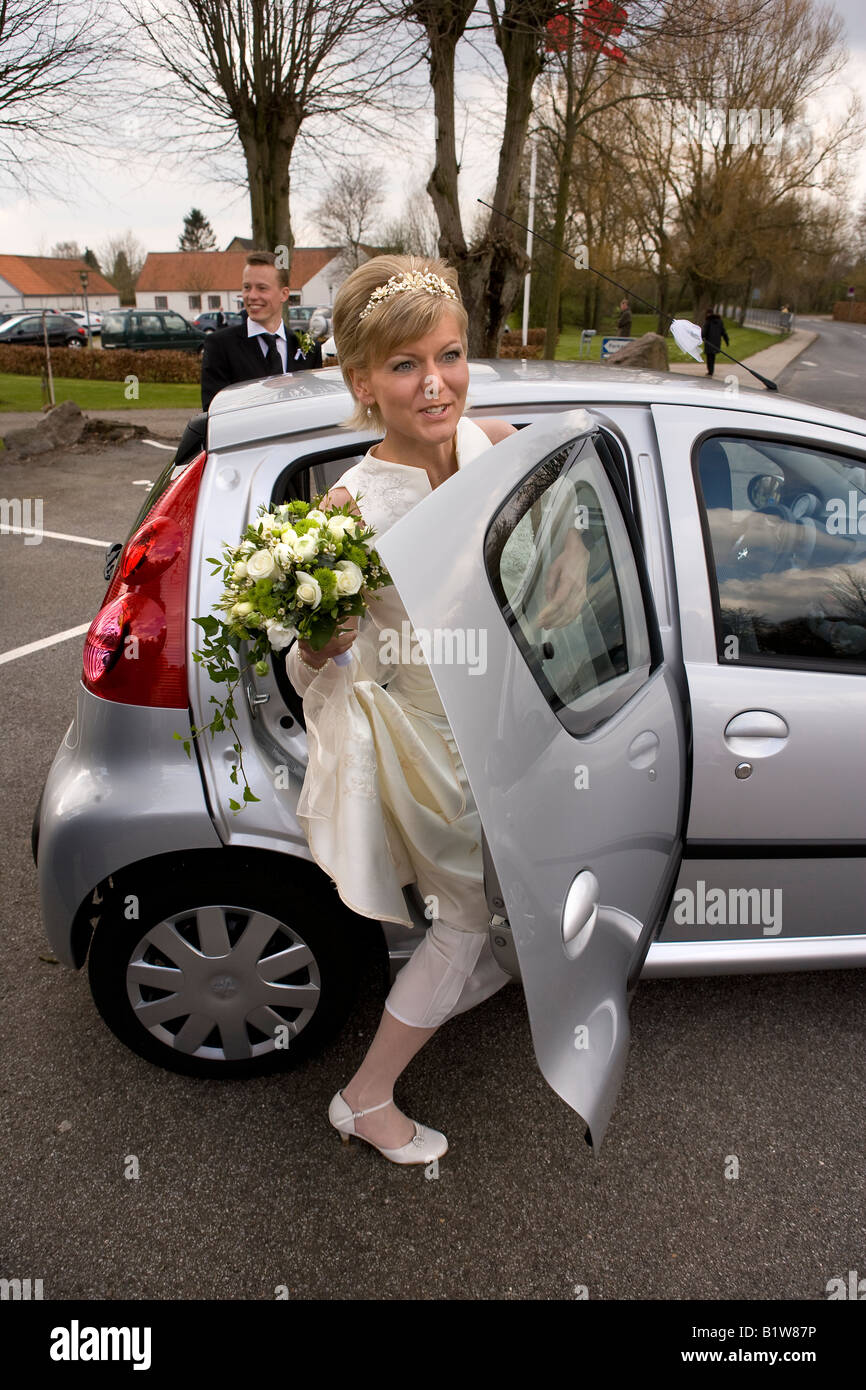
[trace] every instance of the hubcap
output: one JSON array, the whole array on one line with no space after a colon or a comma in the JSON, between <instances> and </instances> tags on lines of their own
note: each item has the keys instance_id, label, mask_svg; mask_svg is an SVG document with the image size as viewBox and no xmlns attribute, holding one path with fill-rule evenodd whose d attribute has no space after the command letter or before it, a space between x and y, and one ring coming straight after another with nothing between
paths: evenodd
<instances>
[{"instance_id":1,"label":"hubcap","mask_svg":"<svg viewBox=\"0 0 866 1390\"><path fill-rule=\"evenodd\" d=\"M247 908L211 904L167 917L148 931L135 946L127 968L127 994L138 1021L162 1044L202 1059L230 1061L254 1058L288 1045L308 1023L320 1000L321 981L313 952L296 931L270 915Z\"/></svg>"}]
</instances>

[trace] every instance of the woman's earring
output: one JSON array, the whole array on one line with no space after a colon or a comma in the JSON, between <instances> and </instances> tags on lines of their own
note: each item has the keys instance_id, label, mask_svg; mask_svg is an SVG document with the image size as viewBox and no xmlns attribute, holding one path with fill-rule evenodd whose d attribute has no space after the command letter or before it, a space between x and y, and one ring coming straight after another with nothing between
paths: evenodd
<instances>
[{"instance_id":1,"label":"woman's earring","mask_svg":"<svg viewBox=\"0 0 866 1390\"><path fill-rule=\"evenodd\" d=\"M373 418L372 417L372 413L371 408L372 407L368 406L366 412L366 413L368 420Z\"/></svg>"}]
</instances>

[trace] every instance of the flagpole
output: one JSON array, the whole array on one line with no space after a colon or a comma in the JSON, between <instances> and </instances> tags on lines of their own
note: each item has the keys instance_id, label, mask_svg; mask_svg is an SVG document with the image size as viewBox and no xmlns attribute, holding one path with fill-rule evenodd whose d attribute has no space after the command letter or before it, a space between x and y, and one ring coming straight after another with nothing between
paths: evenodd
<instances>
[{"instance_id":1,"label":"flagpole","mask_svg":"<svg viewBox=\"0 0 866 1390\"><path fill-rule=\"evenodd\" d=\"M534 219L537 161L537 136L532 139L529 195L528 226L527 230L526 251L530 264L525 277L524 286L522 337L523 346L527 346L530 297L531 267Z\"/></svg>"}]
</instances>

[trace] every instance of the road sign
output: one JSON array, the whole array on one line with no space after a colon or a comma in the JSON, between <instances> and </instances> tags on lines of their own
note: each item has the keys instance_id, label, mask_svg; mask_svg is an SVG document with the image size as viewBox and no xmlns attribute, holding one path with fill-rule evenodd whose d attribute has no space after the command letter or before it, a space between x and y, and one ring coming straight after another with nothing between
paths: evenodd
<instances>
[{"instance_id":1,"label":"road sign","mask_svg":"<svg viewBox=\"0 0 866 1390\"><path fill-rule=\"evenodd\" d=\"M633 337L605 337L602 339L601 352L601 360L605 360L609 356L628 344L637 340Z\"/></svg>"},{"instance_id":2,"label":"road sign","mask_svg":"<svg viewBox=\"0 0 866 1390\"><path fill-rule=\"evenodd\" d=\"M849 287L847 291L847 297L851 299L855 298L855 287Z\"/></svg>"}]
</instances>

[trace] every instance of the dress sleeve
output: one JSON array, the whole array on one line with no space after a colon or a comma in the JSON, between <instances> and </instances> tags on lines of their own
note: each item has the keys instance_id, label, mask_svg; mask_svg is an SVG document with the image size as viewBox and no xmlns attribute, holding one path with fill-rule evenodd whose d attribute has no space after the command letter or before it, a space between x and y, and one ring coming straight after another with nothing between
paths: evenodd
<instances>
[{"instance_id":1,"label":"dress sleeve","mask_svg":"<svg viewBox=\"0 0 866 1390\"><path fill-rule=\"evenodd\" d=\"M302 698L318 673L301 661L296 642L290 648L286 658L286 671L290 681L298 695Z\"/></svg>"}]
</instances>

